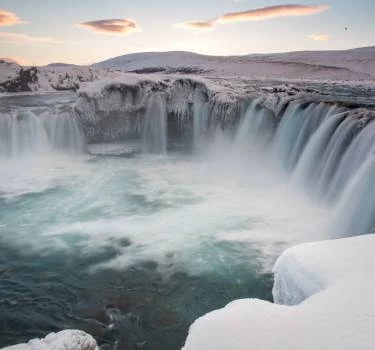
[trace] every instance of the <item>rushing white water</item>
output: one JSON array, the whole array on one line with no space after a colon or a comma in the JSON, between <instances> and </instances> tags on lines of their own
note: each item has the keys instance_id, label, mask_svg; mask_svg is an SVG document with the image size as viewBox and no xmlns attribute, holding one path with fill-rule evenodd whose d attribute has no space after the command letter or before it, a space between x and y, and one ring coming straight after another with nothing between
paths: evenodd
<instances>
[{"instance_id":1,"label":"rushing white water","mask_svg":"<svg viewBox=\"0 0 375 350\"><path fill-rule=\"evenodd\" d=\"M265 152L270 145L274 131L273 126L272 117L267 109L260 107L261 99L255 99L251 101L239 126L235 138L235 147L241 148L241 147L245 146L248 152L255 148L255 151L261 152Z\"/></svg>"},{"instance_id":2,"label":"rushing white water","mask_svg":"<svg viewBox=\"0 0 375 350\"><path fill-rule=\"evenodd\" d=\"M142 147L144 152L153 153L159 153L163 154L166 153L167 145L167 119L166 104L164 98L159 94L156 93L149 96L146 106L146 109L144 117L144 121L142 139Z\"/></svg>"},{"instance_id":3,"label":"rushing white water","mask_svg":"<svg viewBox=\"0 0 375 350\"><path fill-rule=\"evenodd\" d=\"M201 93L196 93L194 97L193 110L193 143L195 151L199 151L202 145L202 138L206 129L207 125L209 106L209 102L205 101Z\"/></svg>"},{"instance_id":4,"label":"rushing white water","mask_svg":"<svg viewBox=\"0 0 375 350\"><path fill-rule=\"evenodd\" d=\"M67 112L59 112L52 109L48 109L37 115L33 111L26 108L19 108L14 111L0 114L0 157L13 158L25 155L59 150L71 154L79 154L83 152L84 144L84 138L73 115Z\"/></svg>"},{"instance_id":5,"label":"rushing white water","mask_svg":"<svg viewBox=\"0 0 375 350\"><path fill-rule=\"evenodd\" d=\"M119 329L124 338L118 348L131 348L146 338L138 326L144 321L148 330L161 328L152 339L164 337L166 330L155 314L175 332L172 326L184 319L187 324L203 313L222 306L234 298L263 297L267 291L266 274L282 250L297 243L366 232L374 228L375 205L373 183L375 172L375 124L365 110L352 111L332 104L301 101L293 101L277 116L263 106L263 99L245 100L236 120L232 119L233 109L225 105L211 106L202 93L187 102L190 113L184 126L193 145L193 152L180 152L181 146L168 145L167 120L167 99L159 91L148 97L144 116L133 120L127 115L127 125L140 127L139 140L122 139L110 144L92 144L85 147L89 155L81 154L84 144L80 127L68 109L24 107L0 115L0 265L9 265L8 285L0 289L0 299L11 302L0 303L0 310L5 323L13 324L14 307L21 309L21 319L29 319L4 333L12 340L30 324L29 330L34 337L35 329L46 329L37 322L46 318L57 328L90 323L90 317L103 319L104 301L117 310L106 315ZM13 300L21 300L14 292L14 284L24 300L38 299L39 309L29 303L13 304ZM122 116L119 110L102 123L116 122ZM77 298L84 304L82 313L77 306ZM175 343L164 349L176 349ZM186 326L180 333L185 337Z\"/></svg>"}]
</instances>

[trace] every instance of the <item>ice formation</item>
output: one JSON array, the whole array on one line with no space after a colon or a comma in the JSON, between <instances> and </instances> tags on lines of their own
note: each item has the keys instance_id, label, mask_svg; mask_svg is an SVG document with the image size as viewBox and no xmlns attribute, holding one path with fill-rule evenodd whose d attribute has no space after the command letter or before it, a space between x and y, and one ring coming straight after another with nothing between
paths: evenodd
<instances>
[{"instance_id":1,"label":"ice formation","mask_svg":"<svg viewBox=\"0 0 375 350\"><path fill-rule=\"evenodd\" d=\"M3 350L100 350L96 342L93 337L86 333L82 331L76 330L66 330L56 333L51 333L42 339L35 339L31 340L27 343L10 346L2 349Z\"/></svg>"},{"instance_id":2,"label":"ice formation","mask_svg":"<svg viewBox=\"0 0 375 350\"><path fill-rule=\"evenodd\" d=\"M375 318L372 296L375 291L375 284L371 277L374 260L373 247L375 243L375 234L358 237L310 243L291 248L284 252L274 266L275 279L273 293L276 304L254 299L246 299L234 301L221 310L214 311L197 320L191 327L183 350L217 350L224 349L243 350L251 348L269 350L317 349L328 350L356 349L367 350L373 349L375 340L373 325Z\"/></svg>"}]
</instances>

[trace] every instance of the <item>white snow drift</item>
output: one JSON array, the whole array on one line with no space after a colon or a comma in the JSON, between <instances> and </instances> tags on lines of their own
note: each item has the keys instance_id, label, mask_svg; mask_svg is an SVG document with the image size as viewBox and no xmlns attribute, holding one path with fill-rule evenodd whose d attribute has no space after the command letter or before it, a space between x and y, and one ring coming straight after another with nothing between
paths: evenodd
<instances>
[{"instance_id":1,"label":"white snow drift","mask_svg":"<svg viewBox=\"0 0 375 350\"><path fill-rule=\"evenodd\" d=\"M318 349L323 350L367 350L374 349L375 335L373 328L375 320L375 305L373 299L375 284L372 276L375 259L373 248L375 244L375 234L352 238L304 244L285 251L274 266L275 280L273 293L276 304L255 299L247 299L234 301L221 310L214 311L195 321L191 328L183 350L247 350L251 349L274 350L314 350Z\"/></svg>"},{"instance_id":2,"label":"white snow drift","mask_svg":"<svg viewBox=\"0 0 375 350\"><path fill-rule=\"evenodd\" d=\"M24 344L20 344L4 348L1 350L100 350L96 342L93 337L86 333L82 331L76 330L65 330L58 333L51 333L42 339L34 339Z\"/></svg>"}]
</instances>

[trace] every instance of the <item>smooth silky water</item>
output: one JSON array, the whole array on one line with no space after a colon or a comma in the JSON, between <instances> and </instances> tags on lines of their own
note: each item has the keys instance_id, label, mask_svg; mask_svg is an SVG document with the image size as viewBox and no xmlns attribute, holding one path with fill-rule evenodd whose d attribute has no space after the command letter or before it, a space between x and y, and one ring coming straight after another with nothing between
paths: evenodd
<instances>
[{"instance_id":1,"label":"smooth silky water","mask_svg":"<svg viewBox=\"0 0 375 350\"><path fill-rule=\"evenodd\" d=\"M307 134L298 136L299 151L292 147L283 132L298 132L286 125L292 121L285 119L274 137L270 134L267 117L255 102L251 103L235 135L216 130L208 140L203 139L200 120L194 120L194 152L175 149L157 137L166 134L159 97L150 100L157 108L157 123L162 131L149 124L144 134L152 133L152 148L148 149L144 140L128 146L140 151L119 156L86 154L78 128L67 115L65 105L74 101L73 95L36 97L19 97L16 108L13 101L2 99L0 107L9 120L3 119L2 130L12 127L13 134L3 134L0 175L0 346L6 346L67 328L83 329L94 336L103 349L178 349L182 346L190 324L198 317L235 299L253 297L272 300L272 264L284 248L301 242L329 237L337 210L330 202L311 198L300 188L303 169L298 170L298 160L309 158ZM327 120L331 114L341 120L341 110L315 104L310 111L315 121L309 130L316 130L322 121L322 109ZM289 170L296 165L297 172L291 178L280 162ZM33 115L18 114L26 105ZM59 129L75 137L61 138ZM34 139L26 144L19 137ZM157 149L159 154L144 152L145 148L151 151ZM288 147L294 149L294 153L287 152Z\"/></svg>"}]
</instances>

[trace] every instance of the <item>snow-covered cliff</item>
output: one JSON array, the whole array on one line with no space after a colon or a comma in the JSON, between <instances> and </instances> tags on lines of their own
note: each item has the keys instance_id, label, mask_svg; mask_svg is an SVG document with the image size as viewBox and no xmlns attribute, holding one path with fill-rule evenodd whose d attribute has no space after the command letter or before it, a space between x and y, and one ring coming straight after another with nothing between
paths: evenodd
<instances>
[{"instance_id":1,"label":"snow-covered cliff","mask_svg":"<svg viewBox=\"0 0 375 350\"><path fill-rule=\"evenodd\" d=\"M127 73L116 79L104 80L89 84L78 92L78 101L75 108L80 122L84 128L90 142L117 141L122 139L137 138L141 136L144 116L151 96L157 95L164 101L166 117L170 128L174 132L185 132L194 129L194 125L200 124L204 133L214 129L219 125L223 128L229 128L239 123L252 100L257 99L257 105L264 108L270 119L279 120L282 116L291 101L310 102L320 103L324 101L332 105L337 104L352 109L363 104L348 100L344 92L342 98L331 96L321 88L314 88L307 84L280 84L273 82L264 82L241 79L235 79L203 78L199 76L153 75L143 75Z\"/></svg>"}]
</instances>

